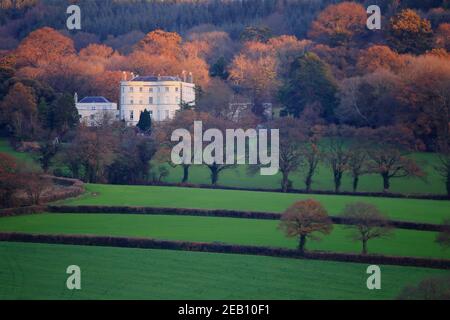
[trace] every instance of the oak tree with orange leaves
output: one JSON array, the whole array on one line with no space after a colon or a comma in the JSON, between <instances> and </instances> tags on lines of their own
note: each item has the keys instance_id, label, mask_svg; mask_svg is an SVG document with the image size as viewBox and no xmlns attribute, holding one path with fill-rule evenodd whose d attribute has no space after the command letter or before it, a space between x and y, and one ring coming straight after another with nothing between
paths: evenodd
<instances>
[{"instance_id":1,"label":"oak tree with orange leaves","mask_svg":"<svg viewBox=\"0 0 450 320\"><path fill-rule=\"evenodd\" d=\"M358 3L346 1L335 5L330 5L321 12L316 20L312 24L309 34L311 38L334 46L348 44L361 34L366 30L366 24L367 16L365 8Z\"/></svg>"},{"instance_id":2,"label":"oak tree with orange leaves","mask_svg":"<svg viewBox=\"0 0 450 320\"><path fill-rule=\"evenodd\" d=\"M405 9L392 18L390 22L389 37L388 39L392 47L396 49L400 53L407 53L420 54L430 49L432 43L433 35L432 29L430 21L421 18L419 14L415 11L410 9Z\"/></svg>"},{"instance_id":3,"label":"oak tree with orange leaves","mask_svg":"<svg viewBox=\"0 0 450 320\"><path fill-rule=\"evenodd\" d=\"M308 199L307 200L297 201L284 212L280 220L279 228L285 233L287 237L298 237L299 241L298 248L301 254L304 254L306 242L308 238L317 240L318 239L317 233L328 234L332 232L333 226L326 210L317 200Z\"/></svg>"}]
</instances>

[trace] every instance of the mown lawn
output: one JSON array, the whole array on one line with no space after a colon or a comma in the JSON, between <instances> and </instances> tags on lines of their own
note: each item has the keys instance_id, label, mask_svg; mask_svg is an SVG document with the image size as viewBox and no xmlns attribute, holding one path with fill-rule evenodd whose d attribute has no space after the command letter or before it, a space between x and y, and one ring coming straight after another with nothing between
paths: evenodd
<instances>
[{"instance_id":1,"label":"mown lawn","mask_svg":"<svg viewBox=\"0 0 450 320\"><path fill-rule=\"evenodd\" d=\"M320 201L332 215L338 215L347 203L362 201L371 203L377 206L392 219L408 221L436 223L442 223L445 218L450 218L450 201L444 201L364 197L347 196L286 194L271 192L260 192L188 188L141 186L128 186L88 184L86 193L82 197L67 200L61 203L71 205L144 206L190 208L227 209L257 211L282 212L295 201L310 198Z\"/></svg>"},{"instance_id":2,"label":"mown lawn","mask_svg":"<svg viewBox=\"0 0 450 320\"><path fill-rule=\"evenodd\" d=\"M0 232L15 232L65 234L87 234L94 235L144 237L171 240L180 240L204 242L220 242L236 244L294 248L298 245L296 238L286 238L278 228L278 221L211 217L173 216L158 215L94 214L41 214L34 215L0 218ZM390 238L373 240L369 242L369 252L392 255L443 258L450 258L450 250L445 250L433 241L437 233L411 230L404 230L396 229ZM342 226L335 225L332 234L325 236L318 242L309 242L306 246L310 249L343 252L360 252L360 243L352 242L349 238L350 231Z\"/></svg>"},{"instance_id":3,"label":"mown lawn","mask_svg":"<svg viewBox=\"0 0 450 320\"><path fill-rule=\"evenodd\" d=\"M0 243L0 299L237 299L394 299L405 285L414 284L427 277L450 275L448 271L409 267L381 266L382 290L368 290L366 286L366 265L362 264L301 260L241 255L217 254L161 250L153 250L18 243ZM67 277L66 268L75 264L81 268L81 290L69 291L65 285Z\"/></svg>"}]
</instances>

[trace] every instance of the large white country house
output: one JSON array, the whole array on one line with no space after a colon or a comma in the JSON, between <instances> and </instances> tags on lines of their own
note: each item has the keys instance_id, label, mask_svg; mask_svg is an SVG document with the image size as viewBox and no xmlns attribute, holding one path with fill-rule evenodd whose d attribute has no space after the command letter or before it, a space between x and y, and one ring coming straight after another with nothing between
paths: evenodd
<instances>
[{"instance_id":1,"label":"large white country house","mask_svg":"<svg viewBox=\"0 0 450 320\"><path fill-rule=\"evenodd\" d=\"M146 109L150 112L152 121L162 121L172 119L175 115L176 111L180 109L182 104L193 106L195 105L195 85L193 81L192 73L187 74L183 72L183 78L176 76L133 76L128 81L124 73L125 80L120 81L120 106L118 110L116 103L109 102L105 97L86 97L79 101L75 93L75 101L76 107L80 115L80 121L89 126L95 126L106 116L110 119L116 119L125 121L127 125L133 126L137 125L140 117L140 113Z\"/></svg>"},{"instance_id":2,"label":"large white country house","mask_svg":"<svg viewBox=\"0 0 450 320\"><path fill-rule=\"evenodd\" d=\"M195 84L193 83L192 74L182 78L175 76L138 76L134 77L130 80L122 80L120 86L120 119L125 121L129 125L135 125L139 122L140 113L146 109L150 112L153 121L162 121L172 119L175 115L176 111L180 109L182 104L195 105Z\"/></svg>"}]
</instances>

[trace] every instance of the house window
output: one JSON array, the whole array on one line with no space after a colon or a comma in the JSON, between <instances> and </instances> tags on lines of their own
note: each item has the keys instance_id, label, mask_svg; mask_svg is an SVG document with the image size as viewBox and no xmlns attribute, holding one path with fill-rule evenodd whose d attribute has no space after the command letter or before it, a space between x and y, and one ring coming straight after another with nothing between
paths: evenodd
<instances>
[{"instance_id":1,"label":"house window","mask_svg":"<svg viewBox=\"0 0 450 320\"><path fill-rule=\"evenodd\" d=\"M179 90L179 88L177 87L175 87L175 91L178 92Z\"/></svg>"},{"instance_id":2,"label":"house window","mask_svg":"<svg viewBox=\"0 0 450 320\"><path fill-rule=\"evenodd\" d=\"M122 87L122 93L124 93L125 87Z\"/></svg>"},{"instance_id":3,"label":"house window","mask_svg":"<svg viewBox=\"0 0 450 320\"><path fill-rule=\"evenodd\" d=\"M165 119L168 119L169 117L169 110L165 110Z\"/></svg>"},{"instance_id":4,"label":"house window","mask_svg":"<svg viewBox=\"0 0 450 320\"><path fill-rule=\"evenodd\" d=\"M96 108L97 107L93 106L92 105L91 110L96 110Z\"/></svg>"},{"instance_id":5,"label":"house window","mask_svg":"<svg viewBox=\"0 0 450 320\"><path fill-rule=\"evenodd\" d=\"M153 104L153 97L149 97L149 104Z\"/></svg>"},{"instance_id":6,"label":"house window","mask_svg":"<svg viewBox=\"0 0 450 320\"><path fill-rule=\"evenodd\" d=\"M132 109L130 112L130 120L134 120L134 113Z\"/></svg>"},{"instance_id":7,"label":"house window","mask_svg":"<svg viewBox=\"0 0 450 320\"><path fill-rule=\"evenodd\" d=\"M170 88L169 87L165 87L165 92L169 92L170 90Z\"/></svg>"},{"instance_id":8,"label":"house window","mask_svg":"<svg viewBox=\"0 0 450 320\"><path fill-rule=\"evenodd\" d=\"M134 100L130 100L130 104L134 104Z\"/></svg>"},{"instance_id":9,"label":"house window","mask_svg":"<svg viewBox=\"0 0 450 320\"><path fill-rule=\"evenodd\" d=\"M140 104L142 105L142 100L140 100L139 103Z\"/></svg>"},{"instance_id":10,"label":"house window","mask_svg":"<svg viewBox=\"0 0 450 320\"><path fill-rule=\"evenodd\" d=\"M143 88L141 86L139 89L140 92L143 92Z\"/></svg>"},{"instance_id":11,"label":"house window","mask_svg":"<svg viewBox=\"0 0 450 320\"><path fill-rule=\"evenodd\" d=\"M153 93L151 92L153 92L153 88L149 88L149 92Z\"/></svg>"},{"instance_id":12,"label":"house window","mask_svg":"<svg viewBox=\"0 0 450 320\"><path fill-rule=\"evenodd\" d=\"M131 89L128 91L133 92L133 87L128 88Z\"/></svg>"}]
</instances>

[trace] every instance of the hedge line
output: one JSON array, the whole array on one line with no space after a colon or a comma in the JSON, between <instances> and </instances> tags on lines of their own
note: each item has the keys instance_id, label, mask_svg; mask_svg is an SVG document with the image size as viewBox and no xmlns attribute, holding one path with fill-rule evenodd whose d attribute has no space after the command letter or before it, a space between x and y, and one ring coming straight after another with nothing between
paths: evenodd
<instances>
[{"instance_id":1,"label":"hedge line","mask_svg":"<svg viewBox=\"0 0 450 320\"><path fill-rule=\"evenodd\" d=\"M0 217L13 216L32 214L40 213L46 211L47 207L45 206L36 205L34 206L30 206L14 208L0 209Z\"/></svg>"},{"instance_id":2,"label":"hedge line","mask_svg":"<svg viewBox=\"0 0 450 320\"><path fill-rule=\"evenodd\" d=\"M330 190L312 190L308 192L304 189L291 189L287 191L287 193L302 194L334 195L351 196L365 196L370 197L393 198L420 199L418 200L450 200L450 196L443 194L442 195L436 194L414 194L382 192L358 192L342 191L338 193ZM277 188L276 189L270 188L250 188L216 185L216 186L205 184L179 183L151 182L140 185L155 186L178 187L192 188L211 189L246 191L269 192L281 192L281 189Z\"/></svg>"},{"instance_id":3,"label":"hedge line","mask_svg":"<svg viewBox=\"0 0 450 320\"><path fill-rule=\"evenodd\" d=\"M66 206L48 205L48 212L61 213L97 213L120 214L140 214L163 215L178 215L195 216L226 217L251 219L280 220L281 213L249 211L225 210L191 209L183 208L171 208L119 206ZM439 232L444 230L447 226L436 224L390 220L390 224L395 228L412 230L429 231L434 231ZM345 224L349 225L354 224L358 221L332 215L331 219L334 224Z\"/></svg>"},{"instance_id":4,"label":"hedge line","mask_svg":"<svg viewBox=\"0 0 450 320\"><path fill-rule=\"evenodd\" d=\"M58 235L38 234L16 233L0 233L0 241L57 244L75 245L98 246L155 249L177 250L205 252L257 255L279 257L302 259L324 260L359 263L406 266L434 268L439 269L450 269L450 260L446 259L435 259L393 256L352 254L314 251L307 252L302 256L297 250L289 249L254 246L234 245L218 243L209 243L161 240L146 238L118 237L93 236L85 235Z\"/></svg>"}]
</instances>

